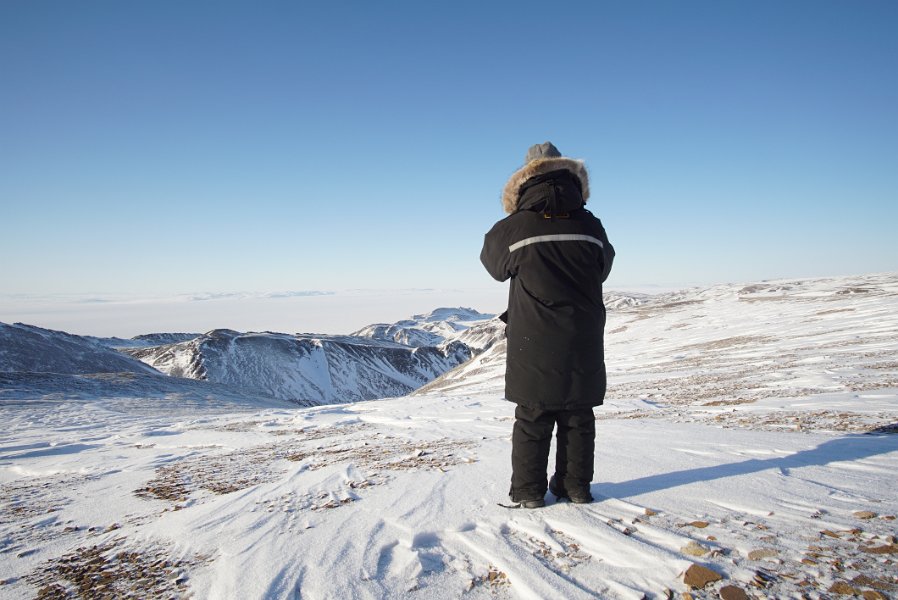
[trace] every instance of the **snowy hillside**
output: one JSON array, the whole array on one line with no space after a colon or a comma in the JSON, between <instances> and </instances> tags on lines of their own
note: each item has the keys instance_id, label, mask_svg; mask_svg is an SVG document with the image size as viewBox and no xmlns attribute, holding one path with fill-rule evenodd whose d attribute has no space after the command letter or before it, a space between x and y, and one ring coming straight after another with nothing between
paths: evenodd
<instances>
[{"instance_id":1,"label":"snowy hillside","mask_svg":"<svg viewBox=\"0 0 898 600\"><path fill-rule=\"evenodd\" d=\"M454 336L455 341L461 342L470 347L480 351L488 349L498 342L504 341L505 333L505 324L498 317L475 324Z\"/></svg>"},{"instance_id":2,"label":"snowy hillside","mask_svg":"<svg viewBox=\"0 0 898 600\"><path fill-rule=\"evenodd\" d=\"M859 412L845 413L839 409L841 398L854 405L859 394L871 389L898 388L898 324L896 293L898 277L889 274L850 278L767 282L699 288L651 296L640 295L638 303L618 303L618 308L609 308L605 336L609 389L600 417L661 418L731 424L753 421L753 413L773 411L792 422L770 421L770 428L826 428L847 431L863 431L890 424L891 412L879 412L892 406L892 396L865 396ZM422 388L417 394L467 389L473 377L498 387L503 386L505 345L500 343Z\"/></svg>"},{"instance_id":3,"label":"snowy hillside","mask_svg":"<svg viewBox=\"0 0 898 600\"><path fill-rule=\"evenodd\" d=\"M103 409L133 416L143 414L195 415L201 412L236 411L266 407L295 407L296 403L279 400L263 394L237 390L228 386L202 381L169 377L159 373L134 373L130 372L69 374L45 373L0 372L0 406L39 404L46 407L59 406L61 411L50 421L61 424L68 418L63 408L70 410L78 405L88 412L92 411L98 398L104 398Z\"/></svg>"},{"instance_id":4,"label":"snowy hillside","mask_svg":"<svg viewBox=\"0 0 898 600\"><path fill-rule=\"evenodd\" d=\"M366 400L406 394L470 358L474 351L460 342L445 343L439 346L412 347L390 342L351 336L317 336L304 334L242 333L229 330L215 330L189 341L146 348L131 348L124 351L169 375L209 381L261 393L284 400L315 404L326 404Z\"/></svg>"},{"instance_id":5,"label":"snowy hillside","mask_svg":"<svg viewBox=\"0 0 898 600\"><path fill-rule=\"evenodd\" d=\"M0 372L46 372L64 374L105 373L115 372L148 373L155 371L140 362L119 353L92 339L18 323L11 325L0 323Z\"/></svg>"},{"instance_id":6,"label":"snowy hillside","mask_svg":"<svg viewBox=\"0 0 898 600\"><path fill-rule=\"evenodd\" d=\"M0 562L0 598L67 597L164 598L623 598L893 598L898 596L895 475L898 458L898 274L718 286L655 296L609 311L606 345L610 387L606 406L596 409L598 435L593 505L574 505L548 497L545 509L506 509L513 405L502 400L503 341L409 397L308 408L252 408L198 403L194 412L170 412L163 393L137 403L140 389L93 389L72 402L35 384L25 389L0 377L0 382Z\"/></svg>"},{"instance_id":7,"label":"snowy hillside","mask_svg":"<svg viewBox=\"0 0 898 600\"><path fill-rule=\"evenodd\" d=\"M253 393L203 381L194 381L169 377L141 362L109 347L109 340L79 336L22 324L7 325L0 322L0 402L4 405L37 402L48 405L81 404L94 401L99 397L116 398L115 406L136 414L161 410L160 406L174 414L192 414L199 410L239 410L243 408L280 407L291 405L263 393Z\"/></svg>"}]
</instances>

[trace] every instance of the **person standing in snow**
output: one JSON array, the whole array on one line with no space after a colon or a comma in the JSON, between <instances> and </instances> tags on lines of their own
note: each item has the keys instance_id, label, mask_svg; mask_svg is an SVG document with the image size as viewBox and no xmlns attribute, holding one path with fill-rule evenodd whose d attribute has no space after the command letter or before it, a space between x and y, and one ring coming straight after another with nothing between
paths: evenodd
<instances>
[{"instance_id":1,"label":"person standing in snow","mask_svg":"<svg viewBox=\"0 0 898 600\"><path fill-rule=\"evenodd\" d=\"M553 144L547 142L530 147L524 165L507 181L502 196L503 209L510 215L494 225L485 237L480 259L491 276L500 282L510 280L508 310L500 317L506 324L507 352L505 399L517 403L512 441L512 473L510 501L530 509L545 506L546 487L556 496L577 503L590 503L595 443L595 420L592 408L603 403L606 387L603 339L606 314L602 296L602 285L609 275L615 252L599 219L584 207L589 195L588 175L584 162L562 156ZM552 431L557 426L556 470L547 485L547 471Z\"/></svg>"}]
</instances>

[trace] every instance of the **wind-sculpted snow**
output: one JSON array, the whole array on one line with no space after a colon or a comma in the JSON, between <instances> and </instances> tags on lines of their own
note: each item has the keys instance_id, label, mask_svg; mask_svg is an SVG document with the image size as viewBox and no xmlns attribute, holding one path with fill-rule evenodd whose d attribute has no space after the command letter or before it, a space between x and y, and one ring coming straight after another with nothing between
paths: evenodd
<instances>
[{"instance_id":1,"label":"wind-sculpted snow","mask_svg":"<svg viewBox=\"0 0 898 600\"><path fill-rule=\"evenodd\" d=\"M35 372L71 374L125 372L138 373L156 372L142 363L119 353L91 339L66 333L18 323L11 325L0 323L0 372Z\"/></svg>"},{"instance_id":2,"label":"wind-sculpted snow","mask_svg":"<svg viewBox=\"0 0 898 600\"><path fill-rule=\"evenodd\" d=\"M275 398L306 403L325 404L358 401L406 394L470 358L474 352L462 342L451 342L438 346L410 347L397 343L350 336L334 336L294 335L271 333L241 333L229 330L215 330L198 338L182 343L143 349L129 349L129 353L171 376L201 379L261 393Z\"/></svg>"},{"instance_id":3,"label":"wind-sculpted snow","mask_svg":"<svg viewBox=\"0 0 898 600\"><path fill-rule=\"evenodd\" d=\"M0 598L358 598L362 599L535 598L655 600L673 598L898 598L895 473L898 467L898 273L868 276L731 285L660 295L640 304L609 311L606 352L610 386L606 406L596 409L597 441L592 505L574 505L547 495L545 509L506 509L514 406L502 399L505 341L495 339L488 349L413 395L369 402L301 408L249 407L202 399L207 382L140 374L106 387L93 376L41 374L55 383L22 384L22 372L0 377L0 409ZM191 402L178 412L163 410L175 397L161 389L139 396L141 387L163 381L195 387ZM235 340L245 334L215 332L224 353Z\"/></svg>"}]
</instances>

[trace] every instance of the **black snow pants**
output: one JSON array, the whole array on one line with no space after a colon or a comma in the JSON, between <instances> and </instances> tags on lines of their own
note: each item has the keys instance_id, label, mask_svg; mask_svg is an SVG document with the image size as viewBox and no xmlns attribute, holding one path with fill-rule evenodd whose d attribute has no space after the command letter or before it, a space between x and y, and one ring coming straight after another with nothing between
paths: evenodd
<instances>
[{"instance_id":1,"label":"black snow pants","mask_svg":"<svg viewBox=\"0 0 898 600\"><path fill-rule=\"evenodd\" d=\"M547 468L553 429L557 424L555 480L566 491L588 490L593 477L595 442L595 418L591 408L559 411L548 411L517 405L512 440L512 478L510 495L513 502L543 498L547 490Z\"/></svg>"}]
</instances>

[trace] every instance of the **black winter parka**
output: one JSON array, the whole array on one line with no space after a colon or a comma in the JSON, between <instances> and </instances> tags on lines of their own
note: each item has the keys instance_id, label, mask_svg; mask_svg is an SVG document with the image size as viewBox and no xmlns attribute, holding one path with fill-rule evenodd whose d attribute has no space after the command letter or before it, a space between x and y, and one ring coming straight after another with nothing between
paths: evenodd
<instances>
[{"instance_id":1,"label":"black winter parka","mask_svg":"<svg viewBox=\"0 0 898 600\"><path fill-rule=\"evenodd\" d=\"M547 410L571 410L597 406L603 403L606 386L603 338L605 319L602 284L608 277L614 256L614 250L599 219L583 207L589 189L585 168L581 162L564 157L532 162L513 176L507 185L503 202L511 215L500 221L486 234L481 259L489 274L498 281L511 280L507 313L503 316L507 326L506 398L522 406Z\"/></svg>"}]
</instances>

